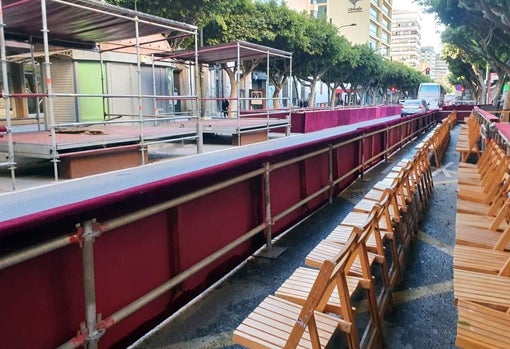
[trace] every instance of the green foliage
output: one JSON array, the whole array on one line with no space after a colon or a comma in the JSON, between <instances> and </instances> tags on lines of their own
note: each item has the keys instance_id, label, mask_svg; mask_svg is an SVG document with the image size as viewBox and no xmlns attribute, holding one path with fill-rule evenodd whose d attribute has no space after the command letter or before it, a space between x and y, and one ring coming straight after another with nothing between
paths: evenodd
<instances>
[{"instance_id":1,"label":"green foliage","mask_svg":"<svg viewBox=\"0 0 510 349\"><path fill-rule=\"evenodd\" d=\"M450 66L450 70L453 75L449 81L462 81L464 85L473 87L476 91L482 89L483 80L480 76L479 67L485 68L487 64L503 79L510 74L510 48L507 44L510 40L510 9L508 1L504 0L419 0L419 3L428 7L430 11L436 12L441 21L448 26L441 39L451 48L445 52L445 57Z\"/></svg>"},{"instance_id":2,"label":"green foliage","mask_svg":"<svg viewBox=\"0 0 510 349\"><path fill-rule=\"evenodd\" d=\"M299 51L294 52L295 70L296 76L303 80L308 81L318 80L324 73L334 65L344 60L344 56L350 48L350 44L343 36L339 36L336 28L324 19L318 19L310 18L302 24L305 30L308 40Z\"/></svg>"},{"instance_id":3,"label":"green foliage","mask_svg":"<svg viewBox=\"0 0 510 349\"><path fill-rule=\"evenodd\" d=\"M235 0L189 0L185 1L167 0L136 0L137 10L174 20L197 25L203 34L202 38L205 45L210 45L238 40L243 40L287 51L293 53L293 74L312 88L318 80L323 80L332 90L339 86L361 86L365 91L378 89L384 91L393 85L402 91L414 91L421 81L431 81L427 76L399 63L385 60L366 45L351 45L344 37L339 35L336 27L324 19L310 18L308 14L294 11L274 0L267 1ZM428 5L431 10L438 9L440 18L445 22L453 24L460 23L466 18L475 21L477 14L469 14L468 9L460 9L459 3L466 0L419 0ZM288 60L273 59L270 63L270 78L275 87L275 94L279 92L290 73L290 65ZM465 43L483 51L479 38L473 34L463 38ZM110 3L133 9L135 5L135 0L109 0ZM243 62L244 72L252 71L259 62ZM501 49L493 55L504 55ZM445 21L447 16L450 22Z\"/></svg>"}]
</instances>

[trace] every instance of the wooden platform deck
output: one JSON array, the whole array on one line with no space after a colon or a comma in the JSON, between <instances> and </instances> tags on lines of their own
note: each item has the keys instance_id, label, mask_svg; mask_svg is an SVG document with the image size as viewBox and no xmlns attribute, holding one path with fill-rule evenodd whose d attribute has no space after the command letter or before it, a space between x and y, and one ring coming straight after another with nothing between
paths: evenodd
<instances>
[{"instance_id":1,"label":"wooden platform deck","mask_svg":"<svg viewBox=\"0 0 510 349\"><path fill-rule=\"evenodd\" d=\"M174 142L188 140L199 142L201 135L194 120L186 120L172 123L161 123L157 126L140 126L102 125L98 124L86 126L60 128L55 136L56 156L52 156L54 146L50 131L12 132L14 159L22 157L44 159L58 159L60 176L64 178L75 178L115 170L133 167L148 163L147 152L143 151L141 144L146 145L165 142ZM227 135L232 136L232 144L241 145L268 140L268 133L270 129L280 128L284 131L288 124L288 120L270 119L220 119L205 119L200 121L202 134ZM1 137L0 142L0 152L9 152L8 137Z\"/></svg>"}]
</instances>

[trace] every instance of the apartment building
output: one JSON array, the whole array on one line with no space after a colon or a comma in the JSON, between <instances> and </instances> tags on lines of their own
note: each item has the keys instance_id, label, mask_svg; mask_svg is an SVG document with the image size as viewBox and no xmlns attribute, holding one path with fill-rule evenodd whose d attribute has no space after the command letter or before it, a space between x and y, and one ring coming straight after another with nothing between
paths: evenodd
<instances>
[{"instance_id":1,"label":"apartment building","mask_svg":"<svg viewBox=\"0 0 510 349\"><path fill-rule=\"evenodd\" d=\"M287 0L286 3L288 7L298 11L306 11L312 16L319 18L325 18L337 27L340 34L344 36L354 44L367 44L380 54L388 58L390 57L391 34L392 20L392 4L393 0Z\"/></svg>"},{"instance_id":2,"label":"apartment building","mask_svg":"<svg viewBox=\"0 0 510 349\"><path fill-rule=\"evenodd\" d=\"M419 12L407 10L398 10L394 9L392 17L393 21L392 29L391 50L391 60L403 63L417 70L424 71L420 66L421 38L422 19Z\"/></svg>"},{"instance_id":3,"label":"apartment building","mask_svg":"<svg viewBox=\"0 0 510 349\"><path fill-rule=\"evenodd\" d=\"M435 59L434 70L431 70L431 72L433 80L446 86L449 84L448 80L448 76L449 72L447 62L443 59L441 54L440 53L436 53L435 55Z\"/></svg>"}]
</instances>

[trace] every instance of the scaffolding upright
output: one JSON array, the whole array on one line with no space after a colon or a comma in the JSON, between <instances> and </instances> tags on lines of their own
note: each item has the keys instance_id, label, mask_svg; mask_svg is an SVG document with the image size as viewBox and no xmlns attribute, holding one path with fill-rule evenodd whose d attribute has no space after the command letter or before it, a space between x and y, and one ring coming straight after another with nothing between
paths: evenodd
<instances>
[{"instance_id":1,"label":"scaffolding upright","mask_svg":"<svg viewBox=\"0 0 510 349\"><path fill-rule=\"evenodd\" d=\"M194 37L194 51L197 52L197 27L183 23L147 14L92 0L0 0L0 42L2 77L2 97L5 103L5 125L8 147L7 161L0 163L1 167L6 167L10 170L12 179L12 189L15 190L16 150L12 139L13 127L11 109L11 98L44 98L44 118L51 135L51 147L50 154L45 154L53 164L54 179L58 181L60 156L56 133L59 126L55 119L55 98L67 97L76 99L100 95L81 94L74 91L66 92L55 92L52 80L51 54L50 46L68 49L81 49L94 50L101 42L112 42L128 39L135 39L137 88L136 94L123 96L105 93L100 94L102 98L131 98L137 101L137 120L133 118L128 121L139 126L138 138L142 165L146 162L147 143L144 131L144 122L151 122L143 112L142 99L179 98L179 96L151 95L143 94L141 78L142 55L140 49L142 45L140 38L149 35L164 34L165 40L181 40L186 37ZM43 91L34 93L11 93L9 88L8 61L6 50L7 40L25 41L30 43L31 50L30 57L34 63L34 43L41 44L44 54L44 70ZM201 137L196 106L192 108L193 114L187 117L196 121L195 135L191 137L187 134L179 139L194 139L197 143L197 152L201 149ZM197 105L198 95L191 85L189 94L183 98ZM71 126L83 126L79 120ZM152 141L158 142L157 138ZM152 118L154 113L150 113Z\"/></svg>"}]
</instances>

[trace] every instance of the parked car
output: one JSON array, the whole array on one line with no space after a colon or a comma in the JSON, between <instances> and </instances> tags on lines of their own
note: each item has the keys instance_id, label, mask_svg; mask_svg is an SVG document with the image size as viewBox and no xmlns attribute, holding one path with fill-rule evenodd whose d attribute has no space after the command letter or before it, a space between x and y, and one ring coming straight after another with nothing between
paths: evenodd
<instances>
[{"instance_id":1,"label":"parked car","mask_svg":"<svg viewBox=\"0 0 510 349\"><path fill-rule=\"evenodd\" d=\"M410 99L404 101L401 111L401 116L414 115L412 114L422 113L426 111L427 109L426 102L422 101L418 99Z\"/></svg>"}]
</instances>

